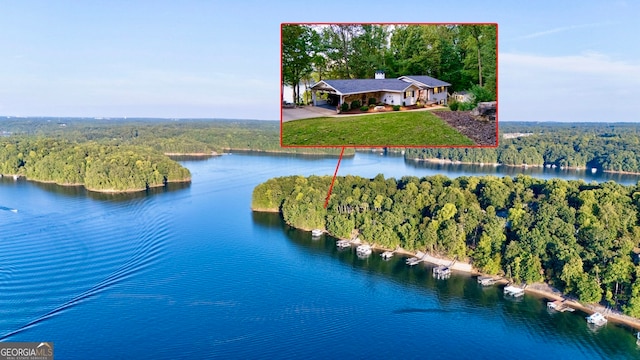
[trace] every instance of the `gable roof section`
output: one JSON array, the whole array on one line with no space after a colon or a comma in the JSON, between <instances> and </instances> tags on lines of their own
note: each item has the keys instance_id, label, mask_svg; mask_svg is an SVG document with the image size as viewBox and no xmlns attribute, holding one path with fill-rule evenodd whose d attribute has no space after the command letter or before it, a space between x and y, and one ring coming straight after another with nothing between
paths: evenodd
<instances>
[{"instance_id":1,"label":"gable roof section","mask_svg":"<svg viewBox=\"0 0 640 360\"><path fill-rule=\"evenodd\" d=\"M414 84L397 79L344 79L342 80L322 80L312 86L312 89L320 90L324 90L328 87L343 95L356 94L367 92L385 91L396 92L402 92L406 90Z\"/></svg>"},{"instance_id":2,"label":"gable roof section","mask_svg":"<svg viewBox=\"0 0 640 360\"><path fill-rule=\"evenodd\" d=\"M411 75L409 76L402 76L398 79L405 81L416 83L418 86L425 87L431 87L429 88L444 86L450 86L452 85L443 81L429 76L423 75Z\"/></svg>"}]
</instances>

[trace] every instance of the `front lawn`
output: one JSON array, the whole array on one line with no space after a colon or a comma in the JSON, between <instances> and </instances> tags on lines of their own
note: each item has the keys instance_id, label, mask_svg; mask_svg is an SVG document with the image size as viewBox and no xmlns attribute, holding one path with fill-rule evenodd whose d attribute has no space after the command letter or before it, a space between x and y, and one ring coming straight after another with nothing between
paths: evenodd
<instances>
[{"instance_id":1,"label":"front lawn","mask_svg":"<svg viewBox=\"0 0 640 360\"><path fill-rule=\"evenodd\" d=\"M358 116L324 117L291 121L282 123L282 146L288 146L431 146L473 146L475 143L442 120L428 111L402 111Z\"/></svg>"}]
</instances>

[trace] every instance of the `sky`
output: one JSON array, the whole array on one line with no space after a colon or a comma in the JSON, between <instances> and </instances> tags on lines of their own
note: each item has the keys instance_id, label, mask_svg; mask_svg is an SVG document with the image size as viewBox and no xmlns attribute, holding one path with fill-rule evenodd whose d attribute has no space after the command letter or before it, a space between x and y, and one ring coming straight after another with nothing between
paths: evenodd
<instances>
[{"instance_id":1,"label":"sky","mask_svg":"<svg viewBox=\"0 0 640 360\"><path fill-rule=\"evenodd\" d=\"M498 61L499 121L505 121L636 122L640 116L640 49L638 45L640 1L464 1L441 2L442 7L418 2L399 4L387 1L227 1L223 0L147 1L68 1L2 0L0 6L0 116L111 117L214 118L280 120L280 24L284 22L498 22Z\"/></svg>"}]
</instances>

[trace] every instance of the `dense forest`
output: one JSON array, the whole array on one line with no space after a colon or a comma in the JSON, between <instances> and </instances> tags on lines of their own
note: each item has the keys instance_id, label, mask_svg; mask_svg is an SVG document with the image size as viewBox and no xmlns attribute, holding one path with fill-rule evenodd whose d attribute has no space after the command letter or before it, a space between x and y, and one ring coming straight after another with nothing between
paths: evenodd
<instances>
[{"instance_id":1,"label":"dense forest","mask_svg":"<svg viewBox=\"0 0 640 360\"><path fill-rule=\"evenodd\" d=\"M190 174L189 170L162 154L150 148L141 146L125 146L105 145L94 142L72 143L67 141L40 137L5 137L0 139L0 174L21 175L31 180L56 183L63 185L84 185L87 189L95 191L137 191L164 185L168 182L190 181Z\"/></svg>"},{"instance_id":2,"label":"dense forest","mask_svg":"<svg viewBox=\"0 0 640 360\"><path fill-rule=\"evenodd\" d=\"M461 177L454 179L438 176L421 178L405 177L398 180L378 175L374 179L346 176L337 178L327 208L323 206L331 178L293 176L271 179L257 186L253 191L252 207L256 210L279 210L287 223L303 229L324 228L337 237L349 238L356 233L365 241L392 249L398 246L408 250L420 250L454 259L469 261L480 271L491 274L501 274L518 282L531 283L545 281L586 303L605 302L635 317L640 317L640 278L640 267L636 263L640 234L639 218L640 186L624 186L611 182L598 184L556 179L543 180L521 175L514 177Z\"/></svg>"},{"instance_id":3,"label":"dense forest","mask_svg":"<svg viewBox=\"0 0 640 360\"><path fill-rule=\"evenodd\" d=\"M115 120L81 118L12 118L4 120L0 124L0 132L13 135L38 136L65 140L78 143L93 141L108 145L132 145L149 147L166 154L195 154L208 155L229 150L240 150L331 155L339 155L341 149L321 148L280 148L280 125L277 121L189 119L172 120L166 119L113 119ZM345 155L354 155L354 149L346 149Z\"/></svg>"},{"instance_id":4,"label":"dense forest","mask_svg":"<svg viewBox=\"0 0 640 360\"><path fill-rule=\"evenodd\" d=\"M67 185L84 185L87 189L97 191L136 191L163 185L169 182L191 180L188 170L166 156L181 154L210 155L229 150L263 151L316 154L337 156L341 149L282 149L279 145L279 123L272 121L133 119L33 118L6 118L0 125L0 174L24 176L31 180ZM348 149L344 154L353 156L354 149Z\"/></svg>"},{"instance_id":5,"label":"dense forest","mask_svg":"<svg viewBox=\"0 0 640 360\"><path fill-rule=\"evenodd\" d=\"M300 92L300 83L311 84L323 79L371 79L377 69L384 71L388 79L407 75L427 75L451 83L450 91L469 90L475 87L484 89L496 99L496 72L497 28L496 24L433 25L411 24L348 24L316 25L282 24L282 83L293 87L296 102L308 102Z\"/></svg>"},{"instance_id":6,"label":"dense forest","mask_svg":"<svg viewBox=\"0 0 640 360\"><path fill-rule=\"evenodd\" d=\"M438 159L474 163L497 163L508 165L550 166L580 168L594 168L607 171L640 172L640 127L636 124L598 124L554 123L501 123L499 144L498 148L447 148L407 149L405 155L406 159Z\"/></svg>"}]
</instances>

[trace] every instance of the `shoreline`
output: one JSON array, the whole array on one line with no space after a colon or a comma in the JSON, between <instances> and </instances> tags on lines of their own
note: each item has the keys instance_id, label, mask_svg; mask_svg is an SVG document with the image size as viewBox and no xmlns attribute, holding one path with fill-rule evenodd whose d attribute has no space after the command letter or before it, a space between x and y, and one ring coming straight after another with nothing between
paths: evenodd
<instances>
[{"instance_id":1,"label":"shoreline","mask_svg":"<svg viewBox=\"0 0 640 360\"><path fill-rule=\"evenodd\" d=\"M599 312L605 316L609 322L631 328L631 329L640 331L640 320L624 314L616 310L609 309L599 304L584 304L569 296L564 294L553 288L547 283L543 282L525 285L523 289L527 294L550 301L561 300L567 306L580 311L589 315L595 312ZM510 280L498 275L492 275L483 273L474 268L472 264L466 262L456 261L449 267L458 272L462 272L474 276L488 276L496 279L496 284L501 285L511 284ZM379 246L375 244L370 244L373 249L382 252L387 251L391 251L407 257L414 257L418 254L399 247L395 249L391 249ZM442 265L449 266L453 260L435 256L425 253L423 261L433 265ZM252 207L251 210L257 212L280 213L279 209L270 208L262 209ZM338 237L323 229L323 233L340 240L351 240L346 238ZM297 229L310 232L313 229L306 229L286 224Z\"/></svg>"},{"instance_id":2,"label":"shoreline","mask_svg":"<svg viewBox=\"0 0 640 360\"><path fill-rule=\"evenodd\" d=\"M205 153L201 152L195 153L172 153L174 152L163 153L164 155L169 156L185 156L204 157L214 156L218 156L222 155L220 154L215 151L211 151L210 153Z\"/></svg>"},{"instance_id":3,"label":"shoreline","mask_svg":"<svg viewBox=\"0 0 640 360\"><path fill-rule=\"evenodd\" d=\"M419 159L421 158L406 158L406 160L419 161L442 164L463 165L493 166L494 167L503 166L519 168L548 168L544 165L534 164L536 165L524 164L514 165L498 163L487 163L469 162L465 162L447 159L431 158ZM608 170L597 168L597 171L602 172L614 174L640 175L640 172L618 171L612 170ZM571 166L561 167L563 166L554 168L554 169L567 170L576 170L578 171L583 170L587 171L589 167L577 167Z\"/></svg>"},{"instance_id":4,"label":"shoreline","mask_svg":"<svg viewBox=\"0 0 640 360\"><path fill-rule=\"evenodd\" d=\"M233 151L244 152L251 152L273 154L277 154L300 155L323 156L337 157L341 156L339 154L335 154L318 152L299 152L289 151L267 150L261 150L242 148L221 148L226 154ZM344 154L343 157L351 157L355 156L355 151L354 154ZM287 149L285 146L281 149ZM298 147L294 149L299 149Z\"/></svg>"},{"instance_id":5,"label":"shoreline","mask_svg":"<svg viewBox=\"0 0 640 360\"><path fill-rule=\"evenodd\" d=\"M58 183L54 181L44 180L31 179L24 175L12 174L0 174L0 178L8 177L12 178L16 181L21 178L23 178L27 181L44 184L54 184L58 186L65 187L84 187L86 191L101 193L116 194L120 194L133 193L145 191L152 188L160 188L165 186L169 183L187 183L191 182L191 177L187 178L178 180L167 180L165 184L149 186L144 188L134 189L119 190L111 189L93 189L88 187L82 183Z\"/></svg>"}]
</instances>

